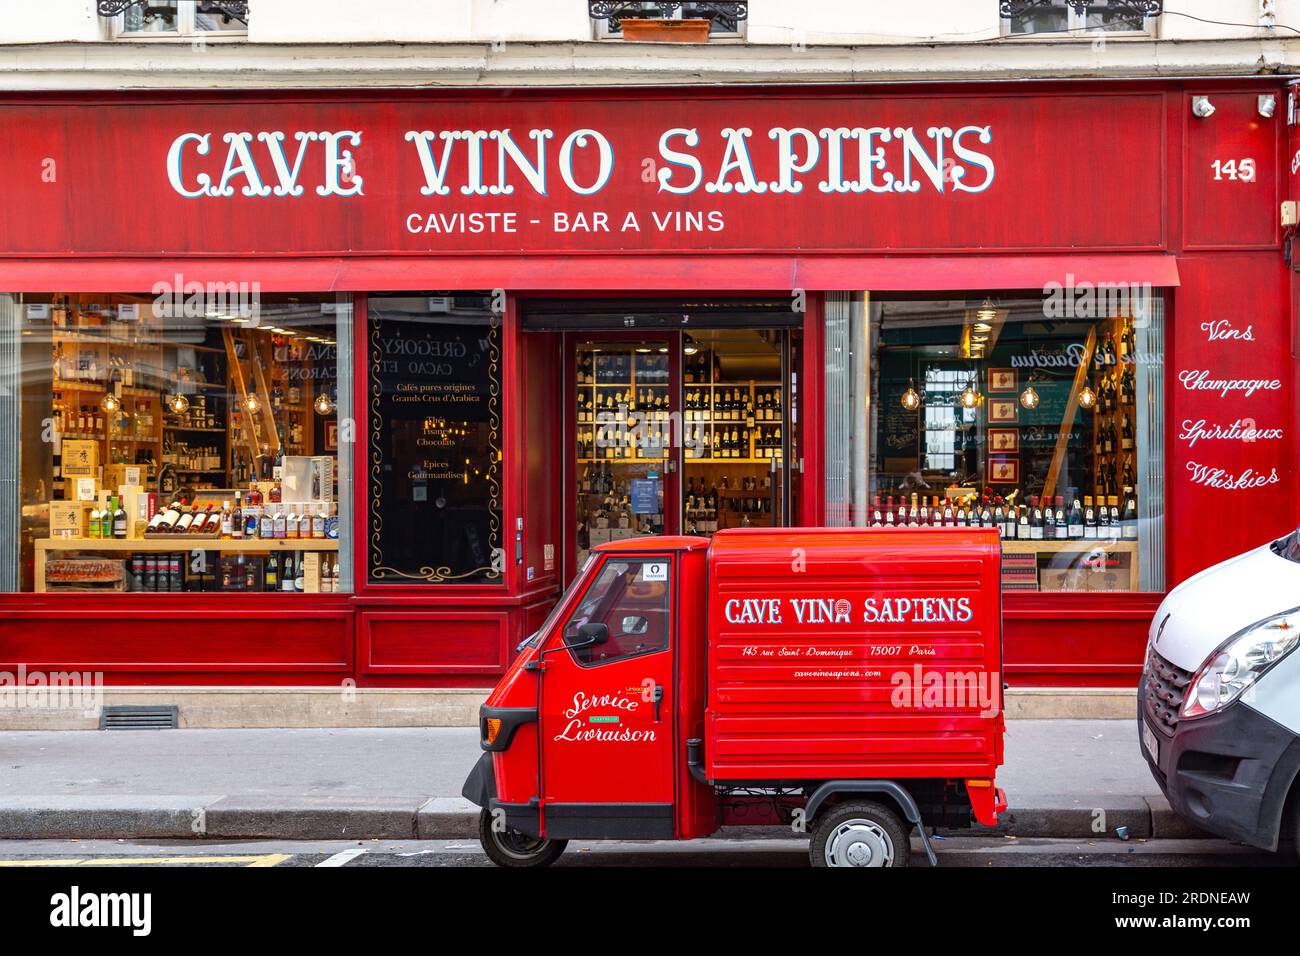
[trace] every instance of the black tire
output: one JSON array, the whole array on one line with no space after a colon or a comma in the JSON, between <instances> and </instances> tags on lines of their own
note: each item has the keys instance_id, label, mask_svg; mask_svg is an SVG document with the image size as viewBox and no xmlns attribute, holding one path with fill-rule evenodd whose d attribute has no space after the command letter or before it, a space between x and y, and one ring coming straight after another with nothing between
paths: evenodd
<instances>
[{"instance_id":1,"label":"black tire","mask_svg":"<svg viewBox=\"0 0 1300 956\"><path fill-rule=\"evenodd\" d=\"M880 803L868 801L856 801L837 805L821 813L814 822L809 849L811 865L816 868L835 866L883 866L900 867L909 865L910 842L902 821L892 809ZM828 844L833 846L828 854Z\"/></svg>"},{"instance_id":2,"label":"black tire","mask_svg":"<svg viewBox=\"0 0 1300 956\"><path fill-rule=\"evenodd\" d=\"M549 866L560 857L567 845L568 840L551 840L530 836L512 828L494 829L492 813L485 809L480 812L478 828L480 841L485 853L492 862L499 866L515 868L532 868Z\"/></svg>"}]
</instances>

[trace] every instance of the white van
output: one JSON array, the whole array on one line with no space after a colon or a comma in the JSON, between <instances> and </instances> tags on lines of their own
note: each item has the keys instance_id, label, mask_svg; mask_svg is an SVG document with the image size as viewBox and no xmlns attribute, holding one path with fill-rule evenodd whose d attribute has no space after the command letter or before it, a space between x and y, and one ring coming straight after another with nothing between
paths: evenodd
<instances>
[{"instance_id":1,"label":"white van","mask_svg":"<svg viewBox=\"0 0 1300 956\"><path fill-rule=\"evenodd\" d=\"M1276 850L1280 839L1300 844L1300 654L1295 652L1300 642L1300 536L1298 532L1202 571L1170 592L1153 618L1138 699L1140 744L1154 775L1175 811L1205 830L1257 847Z\"/></svg>"}]
</instances>

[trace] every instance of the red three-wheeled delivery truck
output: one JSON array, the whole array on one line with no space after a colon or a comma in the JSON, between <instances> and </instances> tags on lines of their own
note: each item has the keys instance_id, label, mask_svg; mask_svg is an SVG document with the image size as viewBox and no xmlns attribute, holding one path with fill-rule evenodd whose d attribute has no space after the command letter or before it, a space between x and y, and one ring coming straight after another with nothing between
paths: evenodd
<instances>
[{"instance_id":1,"label":"red three-wheeled delivery truck","mask_svg":"<svg viewBox=\"0 0 1300 956\"><path fill-rule=\"evenodd\" d=\"M932 864L928 829L994 823L1006 802L994 779L1003 754L999 540L996 530L971 528L736 529L702 537L638 537L599 546L480 710L482 757L466 782L463 795L481 807L480 836L486 853L501 866L539 866L555 861L570 839L681 840L704 837L729 824L773 824L808 833L813 866L906 866L913 833Z\"/></svg>"}]
</instances>

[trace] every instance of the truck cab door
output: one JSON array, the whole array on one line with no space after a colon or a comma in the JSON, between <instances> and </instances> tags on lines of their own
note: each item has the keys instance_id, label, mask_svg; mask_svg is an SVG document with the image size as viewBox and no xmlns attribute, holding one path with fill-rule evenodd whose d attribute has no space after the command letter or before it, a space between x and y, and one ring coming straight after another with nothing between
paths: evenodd
<instances>
[{"instance_id":1,"label":"truck cab door","mask_svg":"<svg viewBox=\"0 0 1300 956\"><path fill-rule=\"evenodd\" d=\"M539 725L543 827L546 837L558 839L604 838L649 839L674 837L674 650L676 627L673 599L676 563L672 555L631 556L606 553L571 615L549 641L542 668Z\"/></svg>"}]
</instances>

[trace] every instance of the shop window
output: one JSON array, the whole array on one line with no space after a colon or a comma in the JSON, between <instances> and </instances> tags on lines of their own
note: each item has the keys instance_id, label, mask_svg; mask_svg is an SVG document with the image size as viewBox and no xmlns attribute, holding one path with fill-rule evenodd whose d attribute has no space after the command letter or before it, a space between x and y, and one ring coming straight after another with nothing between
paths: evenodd
<instances>
[{"instance_id":1,"label":"shop window","mask_svg":"<svg viewBox=\"0 0 1300 956\"><path fill-rule=\"evenodd\" d=\"M114 17L116 35L134 39L145 37L187 37L239 36L247 34L250 3L246 0L99 0L100 15Z\"/></svg>"},{"instance_id":2,"label":"shop window","mask_svg":"<svg viewBox=\"0 0 1300 956\"><path fill-rule=\"evenodd\" d=\"M727 2L693 2L662 2L658 0L589 0L589 9L596 40L623 40L622 20L627 18L648 19L672 18L677 19L709 19L709 41L744 39L748 9L747 0L731 0Z\"/></svg>"},{"instance_id":3,"label":"shop window","mask_svg":"<svg viewBox=\"0 0 1300 956\"><path fill-rule=\"evenodd\" d=\"M13 427L18 454L2 453L17 464L18 513L0 509L0 531L18 543L17 573L2 585L50 593L135 592L329 592L350 590L348 551L351 423L342 410L349 408L351 302L330 296L268 296L233 285L205 292L2 296L0 317L7 345L4 391L20 398L7 411L1 442Z\"/></svg>"},{"instance_id":4,"label":"shop window","mask_svg":"<svg viewBox=\"0 0 1300 956\"><path fill-rule=\"evenodd\" d=\"M1110 34L1152 35L1155 31L1161 5L1143 0L1042 0L1012 0L1001 4L1003 34L1009 36L1027 36L1060 35L1072 32L1103 32Z\"/></svg>"},{"instance_id":5,"label":"shop window","mask_svg":"<svg viewBox=\"0 0 1300 956\"><path fill-rule=\"evenodd\" d=\"M984 295L960 299L832 297L827 310L827 514L830 525L991 526L1002 538L1004 589L1042 591L1160 591L1164 586L1163 374L1161 298L1142 286L1043 295Z\"/></svg>"},{"instance_id":6,"label":"shop window","mask_svg":"<svg viewBox=\"0 0 1300 956\"><path fill-rule=\"evenodd\" d=\"M367 307L368 374L368 493L367 510L369 578L374 583L499 584L504 581L505 547L502 523L502 390L500 304L495 294L462 292L370 296Z\"/></svg>"}]
</instances>

